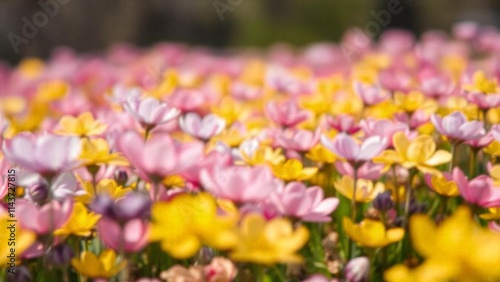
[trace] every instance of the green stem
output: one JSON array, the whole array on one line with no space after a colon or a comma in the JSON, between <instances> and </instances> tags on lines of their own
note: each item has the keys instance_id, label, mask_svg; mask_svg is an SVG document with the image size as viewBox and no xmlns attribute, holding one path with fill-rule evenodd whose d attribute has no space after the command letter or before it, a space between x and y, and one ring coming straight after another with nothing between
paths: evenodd
<instances>
[{"instance_id":1,"label":"green stem","mask_svg":"<svg viewBox=\"0 0 500 282\"><path fill-rule=\"evenodd\" d=\"M351 220L352 218L353 223L356 223L356 219L357 213L356 209L357 209L356 199L357 185L357 166L353 164L353 170L354 168L353 175L353 185L354 185L353 189L353 193L351 201ZM352 258L354 251L354 242L349 236L348 238L348 249L347 258L348 262Z\"/></svg>"},{"instance_id":2,"label":"green stem","mask_svg":"<svg viewBox=\"0 0 500 282\"><path fill-rule=\"evenodd\" d=\"M454 142L452 142L451 145L451 158L449 168L449 173L451 173L453 168L454 161L455 155L455 151L457 144Z\"/></svg>"},{"instance_id":3,"label":"green stem","mask_svg":"<svg viewBox=\"0 0 500 282\"><path fill-rule=\"evenodd\" d=\"M471 149L471 156L469 162L469 179L471 179L475 176L476 166L477 165L476 160L478 152L476 149L472 148Z\"/></svg>"}]
</instances>

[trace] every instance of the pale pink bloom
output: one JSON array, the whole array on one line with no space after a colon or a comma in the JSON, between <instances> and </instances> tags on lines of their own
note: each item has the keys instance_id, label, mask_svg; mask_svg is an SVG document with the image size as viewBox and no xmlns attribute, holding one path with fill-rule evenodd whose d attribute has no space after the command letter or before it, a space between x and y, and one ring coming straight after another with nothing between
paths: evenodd
<instances>
[{"instance_id":1,"label":"pale pink bloom","mask_svg":"<svg viewBox=\"0 0 500 282\"><path fill-rule=\"evenodd\" d=\"M273 101L267 103L265 109L267 117L271 119L274 122L282 126L288 127L292 127L310 118L311 114L309 111L301 109L294 100L290 100L292 99L280 103Z\"/></svg>"},{"instance_id":2,"label":"pale pink bloom","mask_svg":"<svg viewBox=\"0 0 500 282\"><path fill-rule=\"evenodd\" d=\"M379 41L379 45L383 52L387 52L394 56L399 56L397 55L411 50L415 43L415 36L410 32L405 30L399 29L395 29L393 30L389 30L383 33L380 37Z\"/></svg>"},{"instance_id":3,"label":"pale pink bloom","mask_svg":"<svg viewBox=\"0 0 500 282\"><path fill-rule=\"evenodd\" d=\"M99 236L106 246L116 251L122 251L129 253L137 252L147 245L149 236L149 225L141 219L133 219L122 225L115 221L104 216L98 223L98 228Z\"/></svg>"},{"instance_id":4,"label":"pale pink bloom","mask_svg":"<svg viewBox=\"0 0 500 282\"><path fill-rule=\"evenodd\" d=\"M312 222L324 222L331 221L331 213L335 210L339 203L339 199L331 197L332 198L324 198L323 190L321 187L317 186L307 188L302 182L291 182L284 186L279 187L276 192L271 195L271 200L276 206L279 212L284 215L299 218L303 221Z\"/></svg>"},{"instance_id":5,"label":"pale pink bloom","mask_svg":"<svg viewBox=\"0 0 500 282\"><path fill-rule=\"evenodd\" d=\"M123 104L123 108L139 122L142 126L147 127L153 127L162 124L166 123L178 117L180 113L179 109L173 108L165 103L162 103L158 100L152 97L142 99L138 97L131 96Z\"/></svg>"},{"instance_id":6,"label":"pale pink bloom","mask_svg":"<svg viewBox=\"0 0 500 282\"><path fill-rule=\"evenodd\" d=\"M494 125L491 129L491 131L490 131L492 135L496 141L500 142L500 125Z\"/></svg>"},{"instance_id":7,"label":"pale pink bloom","mask_svg":"<svg viewBox=\"0 0 500 282\"><path fill-rule=\"evenodd\" d=\"M285 130L278 134L275 141L277 145L286 149L290 150L301 151L301 152L308 151L314 147L318 142L320 138L320 132L321 131L317 130L313 132L308 130L299 129L295 130Z\"/></svg>"},{"instance_id":8,"label":"pale pink bloom","mask_svg":"<svg viewBox=\"0 0 500 282\"><path fill-rule=\"evenodd\" d=\"M140 98L141 94L141 89L139 88L128 88L122 85L118 85L112 88L111 95L106 97L109 101L117 104L120 105L127 102L128 100L132 99L136 99Z\"/></svg>"},{"instance_id":9,"label":"pale pink bloom","mask_svg":"<svg viewBox=\"0 0 500 282\"><path fill-rule=\"evenodd\" d=\"M288 70L283 68L277 67L270 67L266 73L265 79L266 85L267 85L276 91L280 93L285 93L294 96L311 93L314 88L314 84L308 80L302 80L295 76Z\"/></svg>"},{"instance_id":10,"label":"pale pink bloom","mask_svg":"<svg viewBox=\"0 0 500 282\"><path fill-rule=\"evenodd\" d=\"M16 215L19 220L22 227L35 232L41 235L53 232L55 230L63 226L69 218L72 212L73 204L72 200L68 198L64 201L62 203L56 200L47 203L42 206L38 206L30 201L23 199L18 199L16 205Z\"/></svg>"},{"instance_id":11,"label":"pale pink bloom","mask_svg":"<svg viewBox=\"0 0 500 282\"><path fill-rule=\"evenodd\" d=\"M217 116L213 114L209 114L201 118L198 114L194 113L188 113L179 119L179 125L182 130L192 136L203 140L207 140L216 135L220 133L225 129L226 123L224 119Z\"/></svg>"},{"instance_id":12,"label":"pale pink bloom","mask_svg":"<svg viewBox=\"0 0 500 282\"><path fill-rule=\"evenodd\" d=\"M234 280L237 274L237 269L230 259L222 257L216 257L212 259L210 264L204 267L205 274L205 278L207 282L229 282Z\"/></svg>"},{"instance_id":13,"label":"pale pink bloom","mask_svg":"<svg viewBox=\"0 0 500 282\"><path fill-rule=\"evenodd\" d=\"M389 70L382 71L379 76L379 79L381 86L391 92L399 91L406 92L411 89L412 80L412 76L406 72L400 71L393 69L387 69Z\"/></svg>"},{"instance_id":14,"label":"pale pink bloom","mask_svg":"<svg viewBox=\"0 0 500 282\"><path fill-rule=\"evenodd\" d=\"M385 165L381 164L376 164L370 161L366 162L357 169L357 177L363 179L374 180L378 179L382 174L382 171ZM335 166L337 170L340 174L349 176L354 177L354 169L352 165L348 162L336 161Z\"/></svg>"},{"instance_id":15,"label":"pale pink bloom","mask_svg":"<svg viewBox=\"0 0 500 282\"><path fill-rule=\"evenodd\" d=\"M455 38L468 41L475 39L479 34L480 30L480 25L474 22L461 22L456 24L453 27L452 32Z\"/></svg>"},{"instance_id":16,"label":"pale pink bloom","mask_svg":"<svg viewBox=\"0 0 500 282\"><path fill-rule=\"evenodd\" d=\"M261 97L263 92L262 88L245 84L240 82L234 82L232 85L230 90L233 97L239 100L247 101L248 100L255 100Z\"/></svg>"},{"instance_id":17,"label":"pale pink bloom","mask_svg":"<svg viewBox=\"0 0 500 282\"><path fill-rule=\"evenodd\" d=\"M388 92L377 85L371 85L356 81L353 87L355 92L363 101L366 105L374 105L382 102L388 99L389 98L389 94Z\"/></svg>"},{"instance_id":18,"label":"pale pink bloom","mask_svg":"<svg viewBox=\"0 0 500 282\"><path fill-rule=\"evenodd\" d=\"M378 136L373 136L366 139L360 144L352 137L345 133L340 133L336 135L333 141L328 138L325 135L321 136L321 143L328 149L334 153L338 156L352 162L365 162L373 158L378 155L386 148L387 144L387 140Z\"/></svg>"},{"instance_id":19,"label":"pale pink bloom","mask_svg":"<svg viewBox=\"0 0 500 282\"><path fill-rule=\"evenodd\" d=\"M200 160L182 172L182 176L193 185L196 187L201 185L200 175L201 171L205 169L209 169L218 166L229 166L233 160L231 155L227 153L222 153L218 151L214 150L205 156Z\"/></svg>"},{"instance_id":20,"label":"pale pink bloom","mask_svg":"<svg viewBox=\"0 0 500 282\"><path fill-rule=\"evenodd\" d=\"M438 74L431 74L427 75L422 75L424 76L420 81L420 88L423 93L427 96L432 97L440 97L452 94L456 87L449 78L443 76Z\"/></svg>"},{"instance_id":21,"label":"pale pink bloom","mask_svg":"<svg viewBox=\"0 0 500 282\"><path fill-rule=\"evenodd\" d=\"M370 260L366 257L356 257L358 258L351 259L346 265L344 270L346 281L351 282L360 282L367 281L369 276L370 270Z\"/></svg>"},{"instance_id":22,"label":"pale pink bloom","mask_svg":"<svg viewBox=\"0 0 500 282\"><path fill-rule=\"evenodd\" d=\"M500 234L500 224L494 221L490 221L488 225L488 226L491 231L496 232L499 234Z\"/></svg>"},{"instance_id":23,"label":"pale pink bloom","mask_svg":"<svg viewBox=\"0 0 500 282\"><path fill-rule=\"evenodd\" d=\"M478 121L472 121L468 122L464 114L460 112L456 111L442 118L434 113L431 117L431 121L434 126L438 132L451 139L454 141L465 141L477 139L484 135L483 123Z\"/></svg>"},{"instance_id":24,"label":"pale pink bloom","mask_svg":"<svg viewBox=\"0 0 500 282\"><path fill-rule=\"evenodd\" d=\"M26 172L27 171L20 171L17 177L17 184L23 187L29 187L32 185L39 184L46 185L47 189L50 189L52 198L61 201L72 196L81 195L85 193L79 186L78 182L76 178L72 172L66 172L59 174L54 178L50 184L50 187L48 187L49 183L43 178L39 174ZM32 199L29 192L25 194L25 198L32 201Z\"/></svg>"},{"instance_id":25,"label":"pale pink bloom","mask_svg":"<svg viewBox=\"0 0 500 282\"><path fill-rule=\"evenodd\" d=\"M334 278L335 279L329 279L324 276L320 274L315 274L302 281L303 282L339 282L339 280Z\"/></svg>"},{"instance_id":26,"label":"pale pink bloom","mask_svg":"<svg viewBox=\"0 0 500 282\"><path fill-rule=\"evenodd\" d=\"M456 182L459 189L462 197L469 203L478 205L486 208L500 206L500 188L494 186L492 179L486 175L481 175L469 181L460 169L457 167L453 169L453 180Z\"/></svg>"},{"instance_id":27,"label":"pale pink bloom","mask_svg":"<svg viewBox=\"0 0 500 282\"><path fill-rule=\"evenodd\" d=\"M396 113L394 117L396 121L403 123L408 125L410 129L414 129L422 125L426 124L429 120L430 116L423 110L416 110L410 117L404 112L400 112Z\"/></svg>"},{"instance_id":28,"label":"pale pink bloom","mask_svg":"<svg viewBox=\"0 0 500 282\"><path fill-rule=\"evenodd\" d=\"M48 134L37 137L30 133L20 133L11 139L5 140L3 147L3 151L7 159L13 163L20 165L28 170L42 174L52 174L73 169L79 164L78 158L80 153L81 145L79 137L72 137L52 135Z\"/></svg>"},{"instance_id":29,"label":"pale pink bloom","mask_svg":"<svg viewBox=\"0 0 500 282\"><path fill-rule=\"evenodd\" d=\"M179 88L172 93L167 99L170 104L183 112L199 111L206 102L207 99L203 92L198 89Z\"/></svg>"},{"instance_id":30,"label":"pale pink bloom","mask_svg":"<svg viewBox=\"0 0 500 282\"><path fill-rule=\"evenodd\" d=\"M238 203L245 202L258 202L267 199L270 193L278 188L283 183L274 177L270 169L266 166L249 167L239 166L232 166L228 167L216 166L211 168L202 170L200 176L201 182L204 188L218 197L231 200Z\"/></svg>"},{"instance_id":31,"label":"pale pink bloom","mask_svg":"<svg viewBox=\"0 0 500 282\"><path fill-rule=\"evenodd\" d=\"M476 149L480 149L485 147L489 145L490 143L494 141L495 138L493 136L495 135L490 131L489 133L485 134L484 135L484 130L481 132L483 133L482 137L475 139L467 141L464 143Z\"/></svg>"},{"instance_id":32,"label":"pale pink bloom","mask_svg":"<svg viewBox=\"0 0 500 282\"><path fill-rule=\"evenodd\" d=\"M338 115L334 118L330 116L327 119L328 124L334 129L340 132L345 132L349 134L353 134L359 131L360 127L353 116L349 115L339 114L341 115Z\"/></svg>"},{"instance_id":33,"label":"pale pink bloom","mask_svg":"<svg viewBox=\"0 0 500 282\"><path fill-rule=\"evenodd\" d=\"M266 200L258 203L247 203L241 206L239 209L240 214L241 218L243 218L247 215L252 214L259 214L263 216L266 220L270 220L278 216L280 216L280 213L277 208L275 204L273 204L270 200Z\"/></svg>"},{"instance_id":34,"label":"pale pink bloom","mask_svg":"<svg viewBox=\"0 0 500 282\"><path fill-rule=\"evenodd\" d=\"M489 94L485 94L480 92L470 92L465 94L468 101L478 106L480 109L485 110L492 108L500 107L500 93Z\"/></svg>"},{"instance_id":35,"label":"pale pink bloom","mask_svg":"<svg viewBox=\"0 0 500 282\"><path fill-rule=\"evenodd\" d=\"M140 134L136 132L129 131L121 135L117 141L117 147L136 169L140 177L146 180L153 181L159 181L166 176L180 173L200 160L203 155L203 144L200 142L188 142L180 143L175 141L167 134L155 134L145 142Z\"/></svg>"},{"instance_id":36,"label":"pale pink bloom","mask_svg":"<svg viewBox=\"0 0 500 282\"><path fill-rule=\"evenodd\" d=\"M409 135L409 130L407 125L403 123L399 122L395 122L390 120L384 119L378 120L368 119L360 121L360 126L364 133L366 137L378 136L387 140L388 140L388 145L392 146L393 135L398 132L402 131Z\"/></svg>"}]
</instances>

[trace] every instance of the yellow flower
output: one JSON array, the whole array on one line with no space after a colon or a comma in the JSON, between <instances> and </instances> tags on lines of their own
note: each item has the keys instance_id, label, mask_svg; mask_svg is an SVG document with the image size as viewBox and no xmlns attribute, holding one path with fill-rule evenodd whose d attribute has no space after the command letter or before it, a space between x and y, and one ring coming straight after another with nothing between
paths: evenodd
<instances>
[{"instance_id":1,"label":"yellow flower","mask_svg":"<svg viewBox=\"0 0 500 282\"><path fill-rule=\"evenodd\" d=\"M126 262L124 261L117 263L116 259L116 255L113 250L109 249L102 252L98 257L93 253L86 251L82 252L79 259L73 258L71 262L73 267L80 273L87 277L92 278L110 278L114 276L125 266Z\"/></svg>"},{"instance_id":2,"label":"yellow flower","mask_svg":"<svg viewBox=\"0 0 500 282\"><path fill-rule=\"evenodd\" d=\"M264 164L278 164L284 162L285 158L281 153L281 148L275 149L270 148L272 147L260 145L253 153L252 155L247 155L244 150L239 149L243 160L246 164L254 166Z\"/></svg>"},{"instance_id":3,"label":"yellow flower","mask_svg":"<svg viewBox=\"0 0 500 282\"><path fill-rule=\"evenodd\" d=\"M474 74L473 79L473 84L464 86L464 89L468 91L476 91L480 92L484 94L493 94L498 93L498 85L496 79L488 79L484 72L482 71L478 71Z\"/></svg>"},{"instance_id":4,"label":"yellow flower","mask_svg":"<svg viewBox=\"0 0 500 282\"><path fill-rule=\"evenodd\" d=\"M116 181L112 179L102 179L96 184L95 190L91 182L87 181L80 181L82 187L86 193L78 196L74 199L79 202L84 204L88 204L95 198L96 194L107 194L114 199L118 199L124 196L132 190L131 188L124 188L121 186L117 185Z\"/></svg>"},{"instance_id":5,"label":"yellow flower","mask_svg":"<svg viewBox=\"0 0 500 282\"><path fill-rule=\"evenodd\" d=\"M451 197L459 196L460 195L460 191L459 191L456 183L452 180L448 180L442 175L432 175L431 178L432 190L433 190L439 194L444 196Z\"/></svg>"},{"instance_id":6,"label":"yellow flower","mask_svg":"<svg viewBox=\"0 0 500 282\"><path fill-rule=\"evenodd\" d=\"M60 81L56 80L57 81L52 81L46 82L39 86L38 90L34 98L38 102L45 103L53 101L62 99L66 95L68 91L68 85L64 81Z\"/></svg>"},{"instance_id":7,"label":"yellow flower","mask_svg":"<svg viewBox=\"0 0 500 282\"><path fill-rule=\"evenodd\" d=\"M236 102L234 99L228 97L223 99L215 106L211 108L212 113L221 117L225 119L228 125L230 125L236 121L240 119L247 114L242 104Z\"/></svg>"},{"instance_id":8,"label":"yellow flower","mask_svg":"<svg viewBox=\"0 0 500 282\"><path fill-rule=\"evenodd\" d=\"M397 132L393 137L393 143L396 150L385 150L380 156L375 158L375 161L388 164L399 164L406 168L411 168L415 167L425 173L441 174L438 170L433 167L449 162L451 159L451 155L449 152L442 150L436 150L436 144L429 135L421 135L411 141L408 140L405 133L401 132Z\"/></svg>"},{"instance_id":9,"label":"yellow flower","mask_svg":"<svg viewBox=\"0 0 500 282\"><path fill-rule=\"evenodd\" d=\"M225 143L227 146L232 147L236 147L240 145L244 140L244 136L238 129L234 128L230 129L227 129L222 132L218 135L213 137L211 141L215 142L219 141Z\"/></svg>"},{"instance_id":10,"label":"yellow flower","mask_svg":"<svg viewBox=\"0 0 500 282\"><path fill-rule=\"evenodd\" d=\"M424 215L415 215L410 220L410 229L412 242L415 250L426 259L423 264L410 270L404 266L399 265L388 270L385 274L385 280L398 282L413 281L496 281L500 281L500 236L490 230L480 227L472 218L470 211L465 207L460 207L453 215L438 226L434 221Z\"/></svg>"},{"instance_id":11,"label":"yellow flower","mask_svg":"<svg viewBox=\"0 0 500 282\"><path fill-rule=\"evenodd\" d=\"M87 237L91 235L92 231L97 223L101 216L87 210L87 208L81 203L75 203L72 213L69 219L64 226L54 232L55 235L70 235L72 234L78 236Z\"/></svg>"},{"instance_id":12,"label":"yellow flower","mask_svg":"<svg viewBox=\"0 0 500 282\"><path fill-rule=\"evenodd\" d=\"M13 218L9 218L7 213L0 218L1 229L0 236L0 266L4 266L8 263L11 263L9 256L11 255L11 249L14 248L15 258L19 259L21 254L27 249L35 242L36 238L36 233L26 230L20 228L19 223L9 222ZM14 229L9 229L12 225L12 224L16 225ZM12 234L16 234L11 238L11 231L15 231Z\"/></svg>"},{"instance_id":13,"label":"yellow flower","mask_svg":"<svg viewBox=\"0 0 500 282\"><path fill-rule=\"evenodd\" d=\"M494 165L489 171L489 174L493 180L495 186L500 187L500 164L496 164L498 165Z\"/></svg>"},{"instance_id":14,"label":"yellow flower","mask_svg":"<svg viewBox=\"0 0 500 282\"><path fill-rule=\"evenodd\" d=\"M330 150L326 149L323 145L319 144L318 144L309 151L306 155L306 157L313 161L325 163L334 163L336 160L336 156Z\"/></svg>"},{"instance_id":15,"label":"yellow flower","mask_svg":"<svg viewBox=\"0 0 500 282\"><path fill-rule=\"evenodd\" d=\"M238 244L230 255L233 260L251 262L263 264L284 263L301 263L303 258L296 253L301 247L305 245L309 237L309 231L303 226L299 226L294 230L290 221L284 218L275 218L268 222L260 215L254 214L248 214L242 221L240 228Z\"/></svg>"},{"instance_id":16,"label":"yellow flower","mask_svg":"<svg viewBox=\"0 0 500 282\"><path fill-rule=\"evenodd\" d=\"M392 119L394 115L398 110L398 106L397 106L393 103L390 101L385 101L378 104L372 106L366 109L365 116L367 116L379 119Z\"/></svg>"},{"instance_id":17,"label":"yellow flower","mask_svg":"<svg viewBox=\"0 0 500 282\"><path fill-rule=\"evenodd\" d=\"M419 91L411 91L408 93L396 92L394 95L394 99L395 105L399 107L402 110L408 113L412 113L418 110L423 110L427 113L433 113L437 108L436 102L430 99L426 99L424 94Z\"/></svg>"},{"instance_id":18,"label":"yellow flower","mask_svg":"<svg viewBox=\"0 0 500 282\"><path fill-rule=\"evenodd\" d=\"M378 194L384 192L385 188L384 183L380 182L375 183L372 181L364 179L357 179L356 189L355 202L369 202L373 200ZM352 200L353 196L354 188L354 180L351 176L344 175L341 179L335 181L334 185L337 191L348 199Z\"/></svg>"},{"instance_id":19,"label":"yellow flower","mask_svg":"<svg viewBox=\"0 0 500 282\"><path fill-rule=\"evenodd\" d=\"M183 187L185 186L185 182L183 178L179 175L170 175L172 176L168 176L163 179L162 182L163 183L165 187Z\"/></svg>"},{"instance_id":20,"label":"yellow flower","mask_svg":"<svg viewBox=\"0 0 500 282\"><path fill-rule=\"evenodd\" d=\"M237 236L234 227L238 218L238 214L234 209L230 210L224 208L227 204L218 207L216 201L211 195L206 193L192 194L187 193L178 195L168 202L159 202L155 203L152 209L152 224L150 238L151 241L161 241L161 248L172 256L179 259L188 258L196 254L202 244L206 244L217 249L225 250L234 246L237 240ZM219 215L218 209L222 209L226 212L225 215Z\"/></svg>"},{"instance_id":21,"label":"yellow flower","mask_svg":"<svg viewBox=\"0 0 500 282\"><path fill-rule=\"evenodd\" d=\"M500 142L495 140L486 147L484 148L484 152L491 155L492 156L496 157L500 156Z\"/></svg>"},{"instance_id":22,"label":"yellow flower","mask_svg":"<svg viewBox=\"0 0 500 282\"><path fill-rule=\"evenodd\" d=\"M18 68L22 75L23 75L28 78L34 78L41 74L44 68L44 62L41 60L37 58L27 58L23 60L22 60Z\"/></svg>"},{"instance_id":23,"label":"yellow flower","mask_svg":"<svg viewBox=\"0 0 500 282\"><path fill-rule=\"evenodd\" d=\"M304 168L302 163L298 160L294 159L287 160L287 161L272 165L272 169L275 176L283 180L288 181L301 180L305 180L309 179L317 173L318 167Z\"/></svg>"},{"instance_id":24,"label":"yellow flower","mask_svg":"<svg viewBox=\"0 0 500 282\"><path fill-rule=\"evenodd\" d=\"M382 222L369 219L365 219L358 224L353 223L351 219L347 217L343 217L343 226L346 233L349 237L363 246L373 248L377 248L384 247L388 245L399 241L403 238L405 233L403 228L396 228L386 229L385 225Z\"/></svg>"},{"instance_id":25,"label":"yellow flower","mask_svg":"<svg viewBox=\"0 0 500 282\"><path fill-rule=\"evenodd\" d=\"M500 207L496 207L494 208L489 208L489 213L481 214L480 217L481 218L485 220L500 220Z\"/></svg>"},{"instance_id":26,"label":"yellow flower","mask_svg":"<svg viewBox=\"0 0 500 282\"><path fill-rule=\"evenodd\" d=\"M127 160L118 153L110 153L109 145L106 140L102 139L86 139L82 139L82 147L80 155L80 159L84 166L97 165L97 166L105 164L111 165L124 166L128 165Z\"/></svg>"},{"instance_id":27,"label":"yellow flower","mask_svg":"<svg viewBox=\"0 0 500 282\"><path fill-rule=\"evenodd\" d=\"M74 135L82 137L102 134L106 129L107 125L96 120L95 120L90 112L86 112L81 114L77 117L67 116L62 117L59 123L59 129L54 132L64 135Z\"/></svg>"}]
</instances>

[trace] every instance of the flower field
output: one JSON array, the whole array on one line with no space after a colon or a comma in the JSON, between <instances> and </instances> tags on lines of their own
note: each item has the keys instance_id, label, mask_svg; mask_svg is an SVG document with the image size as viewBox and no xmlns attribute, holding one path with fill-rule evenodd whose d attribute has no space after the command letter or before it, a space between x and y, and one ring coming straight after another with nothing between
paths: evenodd
<instances>
[{"instance_id":1,"label":"flower field","mask_svg":"<svg viewBox=\"0 0 500 282\"><path fill-rule=\"evenodd\" d=\"M468 23L455 26L451 35L431 30L417 39L404 31L387 31L376 41L350 30L338 44L322 43L299 49L279 45L267 50L210 50L165 42L144 50L123 44L100 54L76 54L72 50L58 49L48 61L29 57L15 66L0 65L0 195L4 200L1 206L0 263L2 281L155 281L190 282L263 281L350 282L373 281L500 281L500 82L500 31Z\"/></svg>"}]
</instances>

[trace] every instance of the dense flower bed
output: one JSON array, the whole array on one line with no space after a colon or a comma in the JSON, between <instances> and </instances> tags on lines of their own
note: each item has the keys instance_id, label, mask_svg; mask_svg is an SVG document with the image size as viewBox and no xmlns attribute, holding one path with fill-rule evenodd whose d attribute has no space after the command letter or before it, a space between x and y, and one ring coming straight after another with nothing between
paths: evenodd
<instances>
[{"instance_id":1,"label":"dense flower bed","mask_svg":"<svg viewBox=\"0 0 500 282\"><path fill-rule=\"evenodd\" d=\"M426 33L417 41L405 31L385 32L377 43L357 31L348 32L340 44L317 44L299 51L281 45L264 53L254 50L217 52L165 43L146 50L121 45L102 55L78 56L68 49L57 50L50 60L26 59L15 67L0 67L1 196L6 202L1 208L0 264L9 281L86 281L251 281L500 281L500 108L500 32L469 23L456 26L452 36L435 31Z\"/></svg>"}]
</instances>

